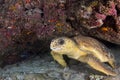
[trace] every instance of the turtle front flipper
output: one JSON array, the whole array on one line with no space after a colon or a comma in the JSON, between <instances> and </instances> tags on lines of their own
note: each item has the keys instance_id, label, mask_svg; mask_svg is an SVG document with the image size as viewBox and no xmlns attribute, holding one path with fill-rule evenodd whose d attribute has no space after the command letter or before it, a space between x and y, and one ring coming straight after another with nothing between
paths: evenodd
<instances>
[{"instance_id":1,"label":"turtle front flipper","mask_svg":"<svg viewBox=\"0 0 120 80\"><path fill-rule=\"evenodd\" d=\"M112 68L116 68L115 60L109 60L108 62Z\"/></svg>"},{"instance_id":2,"label":"turtle front flipper","mask_svg":"<svg viewBox=\"0 0 120 80\"><path fill-rule=\"evenodd\" d=\"M93 56L94 55L89 54L85 56L81 56L79 59L79 61L89 64L90 66L96 70L97 70L107 75L116 76L117 74L115 72L108 68L107 69L101 61L100 63L100 60Z\"/></svg>"},{"instance_id":3,"label":"turtle front flipper","mask_svg":"<svg viewBox=\"0 0 120 80\"><path fill-rule=\"evenodd\" d=\"M62 54L57 53L53 51L51 51L51 54L54 59L55 60L61 65L64 67L67 67L67 64L64 59Z\"/></svg>"}]
</instances>

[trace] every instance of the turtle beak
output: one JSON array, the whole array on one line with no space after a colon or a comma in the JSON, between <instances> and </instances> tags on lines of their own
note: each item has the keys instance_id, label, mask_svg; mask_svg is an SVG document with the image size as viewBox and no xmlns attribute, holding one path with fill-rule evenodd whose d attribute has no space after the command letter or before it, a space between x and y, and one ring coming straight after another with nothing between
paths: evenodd
<instances>
[{"instance_id":1,"label":"turtle beak","mask_svg":"<svg viewBox=\"0 0 120 80\"><path fill-rule=\"evenodd\" d=\"M55 49L55 41L53 39L50 44L50 49L53 50Z\"/></svg>"},{"instance_id":2,"label":"turtle beak","mask_svg":"<svg viewBox=\"0 0 120 80\"><path fill-rule=\"evenodd\" d=\"M57 47L55 43L55 40L52 40L50 45L50 49L54 51L58 51L62 49L58 47Z\"/></svg>"}]
</instances>

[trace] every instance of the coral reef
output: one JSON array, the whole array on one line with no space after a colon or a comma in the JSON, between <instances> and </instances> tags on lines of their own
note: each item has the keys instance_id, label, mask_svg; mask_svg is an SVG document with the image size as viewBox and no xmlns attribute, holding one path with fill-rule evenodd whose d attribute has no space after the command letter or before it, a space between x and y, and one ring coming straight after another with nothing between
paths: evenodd
<instances>
[{"instance_id":1,"label":"coral reef","mask_svg":"<svg viewBox=\"0 0 120 80\"><path fill-rule=\"evenodd\" d=\"M23 60L29 59L34 56L40 54L44 53L49 51L49 45L50 41L53 37L62 36L69 36L69 37L80 34L85 35L91 36L92 37L96 37L116 44L120 44L120 1L118 0L0 0L0 67L4 67L6 65L16 63Z\"/></svg>"},{"instance_id":2,"label":"coral reef","mask_svg":"<svg viewBox=\"0 0 120 80\"><path fill-rule=\"evenodd\" d=\"M113 43L120 44L120 40L119 33L120 35L119 26L119 17L120 13L119 6L119 0L106 0L108 1L100 0L94 0L88 1L90 0L81 1L73 0L69 0L68 10L67 13L70 24L72 24L72 27L76 30L85 35L94 36L92 37L97 37L97 38L109 41ZM76 25L73 24L76 23Z\"/></svg>"},{"instance_id":3,"label":"coral reef","mask_svg":"<svg viewBox=\"0 0 120 80\"><path fill-rule=\"evenodd\" d=\"M87 80L92 80L94 79L99 80L104 78L104 76L91 74L88 69L83 69L87 67L77 67L82 65L78 64L75 64L73 61L74 64L68 72L64 72L62 68L53 61L50 55L46 54L47 56L44 54L49 52L49 45L52 38L60 36L67 36L71 37L79 34L86 35L104 40L117 44L120 44L120 0L0 0L0 64L1 70L0 75L0 79L12 79L12 78L20 80L24 78L27 80L33 79L50 80L56 80L60 79L71 80L75 79L77 80L81 79L83 80L85 79L87 75ZM109 80L119 80L119 73L118 75L118 76L114 78L110 78ZM118 53L116 57L117 63L119 63L120 65ZM35 59L32 58L37 55L37 59L33 60ZM11 66L11 70L8 66L5 65L9 65ZM120 73L119 67L117 69ZM14 63L18 63L14 65L12 65ZM25 62L22 63L23 59ZM25 61L28 60L28 62ZM119 47L118 50L119 52Z\"/></svg>"},{"instance_id":4,"label":"coral reef","mask_svg":"<svg viewBox=\"0 0 120 80\"><path fill-rule=\"evenodd\" d=\"M65 2L64 1L54 0L15 0L1 0L0 5L1 6L0 9L1 10L0 15L0 52L1 52L0 56L6 58L8 58L8 60L3 60L3 58L0 58L1 61L0 65L3 66L6 64L9 64L14 63L21 60L23 58L20 56L26 56L27 58L27 53L29 57L32 54L36 54L40 52L43 52L50 49L48 45L51 38L56 36L59 35L65 35L69 33L69 35L73 33L73 29L71 27L67 22L66 24L66 18L64 6Z\"/></svg>"}]
</instances>

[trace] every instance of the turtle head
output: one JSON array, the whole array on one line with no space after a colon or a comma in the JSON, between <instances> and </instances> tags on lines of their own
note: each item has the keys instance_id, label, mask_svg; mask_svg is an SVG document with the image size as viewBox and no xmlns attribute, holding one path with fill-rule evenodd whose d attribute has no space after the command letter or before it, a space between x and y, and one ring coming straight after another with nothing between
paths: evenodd
<instances>
[{"instance_id":1,"label":"turtle head","mask_svg":"<svg viewBox=\"0 0 120 80\"><path fill-rule=\"evenodd\" d=\"M65 37L59 37L61 38L57 38L52 40L50 45L50 49L55 52L62 54L66 54L71 52L73 49L74 47L75 49L75 43L72 39Z\"/></svg>"}]
</instances>

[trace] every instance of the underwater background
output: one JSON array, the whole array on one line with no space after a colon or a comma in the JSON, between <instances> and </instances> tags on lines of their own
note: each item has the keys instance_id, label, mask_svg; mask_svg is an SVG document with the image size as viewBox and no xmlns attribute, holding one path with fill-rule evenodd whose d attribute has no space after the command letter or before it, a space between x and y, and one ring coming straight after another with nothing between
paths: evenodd
<instances>
[{"instance_id":1,"label":"underwater background","mask_svg":"<svg viewBox=\"0 0 120 80\"><path fill-rule=\"evenodd\" d=\"M0 80L120 80L120 45L120 0L0 0ZM71 59L66 58L67 61L70 67L65 69L55 62L50 54L50 43L52 39L58 37L62 36L73 37L78 35L82 35L89 36L96 39L107 46L111 51L115 57L117 66L115 70L118 74L116 77L106 76L92 69L87 65L76 61Z\"/></svg>"}]
</instances>

